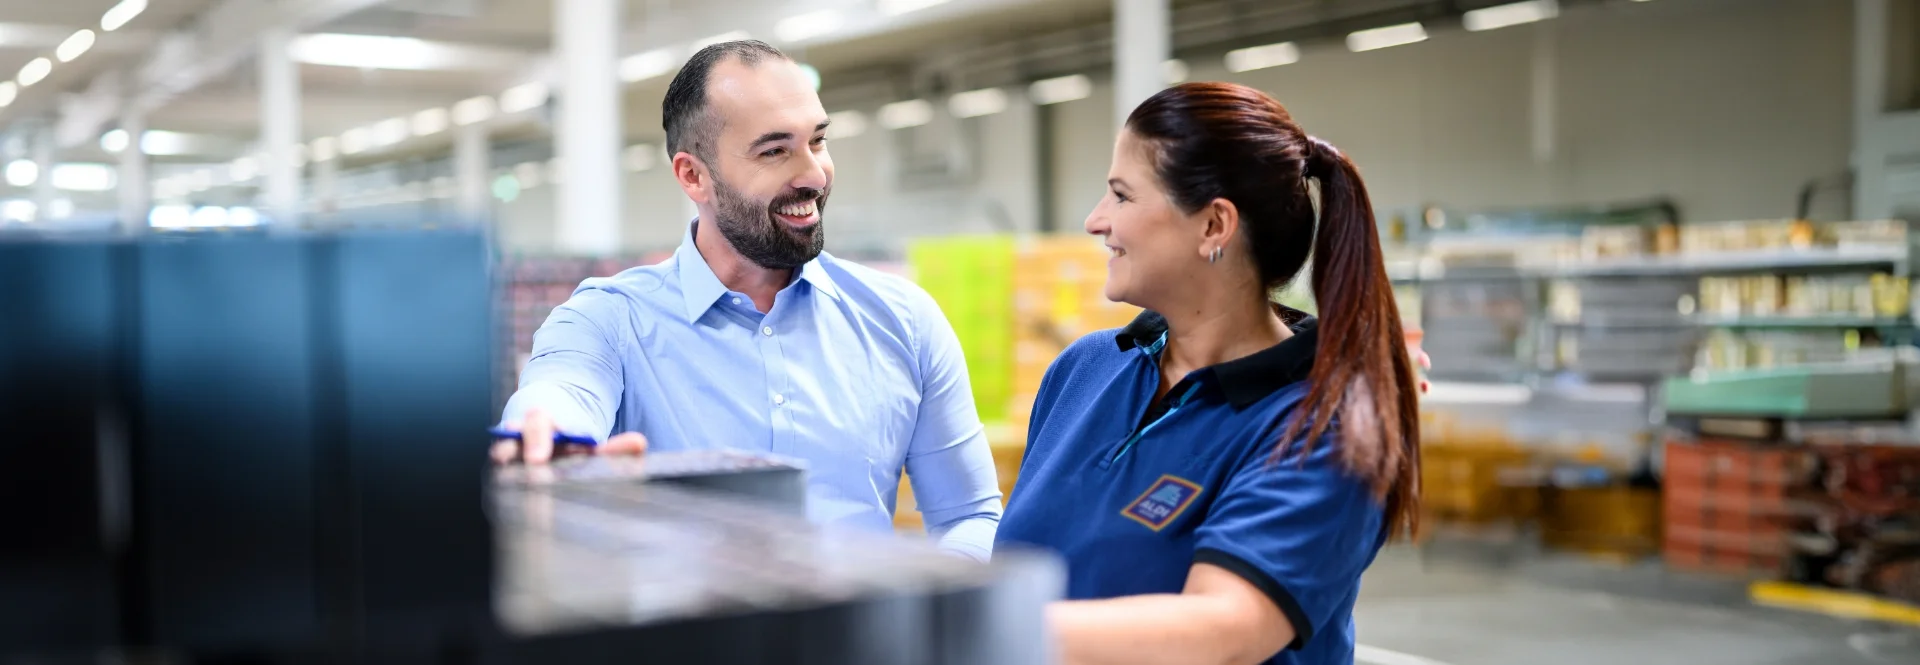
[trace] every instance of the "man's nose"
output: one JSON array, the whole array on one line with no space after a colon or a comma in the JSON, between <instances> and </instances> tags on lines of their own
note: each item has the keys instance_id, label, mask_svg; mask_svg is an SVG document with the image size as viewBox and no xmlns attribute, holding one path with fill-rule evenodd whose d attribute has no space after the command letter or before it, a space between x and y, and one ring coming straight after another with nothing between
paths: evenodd
<instances>
[{"instance_id":1,"label":"man's nose","mask_svg":"<svg viewBox=\"0 0 1920 665\"><path fill-rule=\"evenodd\" d=\"M805 151L803 158L803 170L790 182L790 186L796 189L824 190L829 185L829 178L827 172L827 165L821 156Z\"/></svg>"}]
</instances>

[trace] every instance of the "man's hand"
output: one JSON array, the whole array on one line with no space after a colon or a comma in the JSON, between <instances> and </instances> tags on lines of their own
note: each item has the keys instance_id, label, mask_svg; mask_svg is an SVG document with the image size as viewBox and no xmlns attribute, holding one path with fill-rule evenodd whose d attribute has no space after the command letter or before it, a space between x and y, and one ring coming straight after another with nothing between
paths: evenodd
<instances>
[{"instance_id":1,"label":"man's hand","mask_svg":"<svg viewBox=\"0 0 1920 665\"><path fill-rule=\"evenodd\" d=\"M557 451L553 440L556 429L554 421L543 409L528 409L523 422L506 424L509 429L515 429L521 433L521 440L501 439L496 441L491 450L491 457L498 464L508 464L517 460L530 464L544 464L556 457L581 454L624 455L642 456L647 448L647 439L638 432L627 432L615 436L595 447L562 443Z\"/></svg>"}]
</instances>

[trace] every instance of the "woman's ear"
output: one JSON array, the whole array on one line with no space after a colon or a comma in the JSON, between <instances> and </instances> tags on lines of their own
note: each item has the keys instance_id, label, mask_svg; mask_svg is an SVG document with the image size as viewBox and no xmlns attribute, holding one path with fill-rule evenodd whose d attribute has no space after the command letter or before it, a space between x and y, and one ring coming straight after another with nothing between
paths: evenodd
<instances>
[{"instance_id":1,"label":"woman's ear","mask_svg":"<svg viewBox=\"0 0 1920 665\"><path fill-rule=\"evenodd\" d=\"M1240 220L1237 208L1232 202L1222 198L1216 198L1200 211L1203 235L1203 252L1211 253L1216 246L1225 250L1236 236Z\"/></svg>"}]
</instances>

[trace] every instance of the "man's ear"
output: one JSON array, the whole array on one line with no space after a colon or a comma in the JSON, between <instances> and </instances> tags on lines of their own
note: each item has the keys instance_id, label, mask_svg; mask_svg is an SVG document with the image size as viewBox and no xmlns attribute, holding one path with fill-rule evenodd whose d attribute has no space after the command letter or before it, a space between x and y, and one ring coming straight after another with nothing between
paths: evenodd
<instances>
[{"instance_id":1,"label":"man's ear","mask_svg":"<svg viewBox=\"0 0 1920 665\"><path fill-rule=\"evenodd\" d=\"M690 199L696 203L707 203L713 195L711 171L698 157L686 152L679 152L672 156L672 169L676 181Z\"/></svg>"}]
</instances>

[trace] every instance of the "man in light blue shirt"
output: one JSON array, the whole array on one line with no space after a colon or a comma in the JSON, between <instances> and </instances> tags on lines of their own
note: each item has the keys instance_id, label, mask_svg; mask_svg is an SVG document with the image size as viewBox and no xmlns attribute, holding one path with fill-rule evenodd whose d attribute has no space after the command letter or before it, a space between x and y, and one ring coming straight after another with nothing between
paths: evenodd
<instances>
[{"instance_id":1,"label":"man in light blue shirt","mask_svg":"<svg viewBox=\"0 0 1920 665\"><path fill-rule=\"evenodd\" d=\"M701 449L768 452L800 458L808 463L810 516L816 523L890 530L902 468L912 476L914 492L929 531L947 551L987 559L1002 510L996 472L972 397L962 351L952 327L926 291L902 278L836 259L825 251L821 213L831 191L833 168L826 146L827 113L799 66L764 42L744 41L710 46L691 58L668 88L663 115L675 178L700 211L671 260L584 282L543 324L502 422L522 431L521 451L511 441L496 444L495 458L539 463L551 457L554 431L602 439L601 453Z\"/></svg>"}]
</instances>

